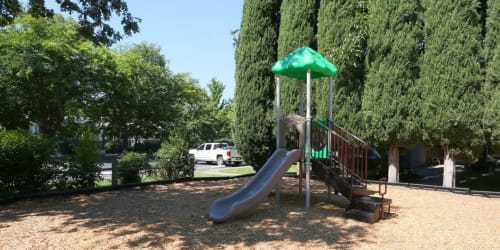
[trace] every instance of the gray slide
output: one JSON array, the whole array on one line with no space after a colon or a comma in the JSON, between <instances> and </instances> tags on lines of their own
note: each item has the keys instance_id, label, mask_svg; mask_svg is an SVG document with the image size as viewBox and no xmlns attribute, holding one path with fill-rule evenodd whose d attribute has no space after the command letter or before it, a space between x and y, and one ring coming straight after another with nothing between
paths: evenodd
<instances>
[{"instance_id":1,"label":"gray slide","mask_svg":"<svg viewBox=\"0 0 500 250\"><path fill-rule=\"evenodd\" d=\"M260 202L265 199L272 190L279 182L281 178L287 171L292 164L300 160L303 154L302 149L296 149L288 152L284 149L277 149L258 172L242 187L234 193L218 199L213 202L209 209L209 218L215 222L223 222L255 206Z\"/></svg>"}]
</instances>

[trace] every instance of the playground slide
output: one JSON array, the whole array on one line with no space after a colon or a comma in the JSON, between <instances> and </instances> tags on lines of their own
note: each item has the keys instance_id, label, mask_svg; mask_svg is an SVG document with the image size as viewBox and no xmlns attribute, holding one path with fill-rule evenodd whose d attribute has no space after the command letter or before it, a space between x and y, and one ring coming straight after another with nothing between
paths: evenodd
<instances>
[{"instance_id":1,"label":"playground slide","mask_svg":"<svg viewBox=\"0 0 500 250\"><path fill-rule=\"evenodd\" d=\"M296 149L288 152L284 149L277 149L258 172L242 187L237 191L224 197L218 199L213 202L209 209L209 218L215 222L223 222L253 207L265 198L279 182L284 173L287 171L292 164L300 160L303 153L301 149Z\"/></svg>"}]
</instances>

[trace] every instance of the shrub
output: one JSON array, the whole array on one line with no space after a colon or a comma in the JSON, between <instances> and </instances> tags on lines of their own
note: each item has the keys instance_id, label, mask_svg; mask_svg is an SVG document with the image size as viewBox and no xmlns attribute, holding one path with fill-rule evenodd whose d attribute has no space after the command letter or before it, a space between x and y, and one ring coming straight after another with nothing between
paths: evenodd
<instances>
[{"instance_id":1,"label":"shrub","mask_svg":"<svg viewBox=\"0 0 500 250\"><path fill-rule=\"evenodd\" d=\"M107 154L108 153L120 153L122 151L122 147L120 143L118 142L110 141L112 142L107 142L104 144L104 148Z\"/></svg>"},{"instance_id":2,"label":"shrub","mask_svg":"<svg viewBox=\"0 0 500 250\"><path fill-rule=\"evenodd\" d=\"M8 131L0 130L0 192L17 193L26 193L47 190L51 176L48 170L50 166L49 162L51 153L54 153L56 148L54 143L42 136L37 136L31 135L28 131L20 130L14 130Z\"/></svg>"},{"instance_id":3,"label":"shrub","mask_svg":"<svg viewBox=\"0 0 500 250\"><path fill-rule=\"evenodd\" d=\"M72 178L73 186L77 188L86 187L92 187L95 185L95 181L100 178L100 174L102 163L99 162L100 156L99 149L96 141L91 140L91 136L89 131L83 133L79 144L76 144L73 148L75 155L72 164L70 164L69 175Z\"/></svg>"},{"instance_id":4,"label":"shrub","mask_svg":"<svg viewBox=\"0 0 500 250\"><path fill-rule=\"evenodd\" d=\"M177 136L172 136L169 141L161 144L161 148L157 151L156 156L159 163L158 165L160 169L159 173L162 177L172 179L190 177L194 177L194 159L189 156L188 151L189 148L186 144L184 140Z\"/></svg>"},{"instance_id":5,"label":"shrub","mask_svg":"<svg viewBox=\"0 0 500 250\"><path fill-rule=\"evenodd\" d=\"M121 183L137 183L141 182L140 172L145 172L149 175L151 172L151 167L148 162L145 155L136 153L135 152L131 152L122 155L118 161L119 166L118 173L118 177Z\"/></svg>"}]
</instances>

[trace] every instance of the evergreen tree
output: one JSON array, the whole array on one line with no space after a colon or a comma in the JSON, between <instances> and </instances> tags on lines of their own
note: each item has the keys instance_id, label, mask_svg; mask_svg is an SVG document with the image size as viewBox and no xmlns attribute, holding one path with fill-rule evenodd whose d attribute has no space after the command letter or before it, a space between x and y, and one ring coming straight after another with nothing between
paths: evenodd
<instances>
[{"instance_id":1,"label":"evergreen tree","mask_svg":"<svg viewBox=\"0 0 500 250\"><path fill-rule=\"evenodd\" d=\"M494 151L500 152L500 127L499 123L500 119L500 1L489 1L488 4L486 27L485 48L486 76L485 93L484 93L488 100L485 105L483 121L485 126L486 138Z\"/></svg>"},{"instance_id":2,"label":"evergreen tree","mask_svg":"<svg viewBox=\"0 0 500 250\"><path fill-rule=\"evenodd\" d=\"M275 148L275 140L273 135L275 124L275 119L273 109L274 94L275 88L274 76L270 69L277 60L277 46L279 22L279 17L278 13L280 5L280 0L249 0L244 2L242 19L236 51L236 69L235 76L236 80L235 97L235 143L246 162L258 169L266 160Z\"/></svg>"},{"instance_id":3,"label":"evergreen tree","mask_svg":"<svg viewBox=\"0 0 500 250\"><path fill-rule=\"evenodd\" d=\"M354 133L361 132L361 99L364 77L364 66L363 64L366 47L367 27L366 16L366 0L348 1L340 1L322 0L320 6L318 17L318 51L339 69L339 73L334 82L333 91L333 109L334 121ZM317 109L317 117L323 119L328 118L328 80L317 80L314 99Z\"/></svg>"},{"instance_id":4,"label":"evergreen tree","mask_svg":"<svg viewBox=\"0 0 500 250\"><path fill-rule=\"evenodd\" d=\"M417 46L419 39L419 6L417 0L410 1L401 0L399 1L370 1L368 6L369 10L369 32L366 82L363 97L363 105L362 109L365 125L365 137L379 147L387 150L389 165L388 173L389 181L394 182L399 182L399 148L413 145L418 142L418 121L418 102L419 94L415 84L419 72L417 64L418 55Z\"/></svg>"},{"instance_id":5,"label":"evergreen tree","mask_svg":"<svg viewBox=\"0 0 500 250\"><path fill-rule=\"evenodd\" d=\"M424 31L425 41L425 52L422 57L421 74L419 85L422 91L422 115L424 138L432 146L441 146L444 154L444 167L443 186L449 187L454 186L455 174L455 161L459 159L464 160L472 160L477 153L474 149L479 149L483 144L483 132L481 128L481 120L482 108L480 99L478 95L481 89L481 68L480 64L481 46L480 39L481 35L480 18L477 11L478 4L477 0L459 0L455 1L447 0L440 1L424 0L423 4L425 9L425 27Z\"/></svg>"},{"instance_id":6,"label":"evergreen tree","mask_svg":"<svg viewBox=\"0 0 500 250\"><path fill-rule=\"evenodd\" d=\"M291 52L300 47L307 46L315 49L315 42L317 6L317 0L296 0L294 1L284 1L281 6L280 13L281 17L278 44L278 59L283 58ZM281 88L281 112L283 116L291 114L299 114L300 99L299 94L305 92L300 90L304 90L305 86L304 81L300 81L293 79L282 77L280 86Z\"/></svg>"}]
</instances>

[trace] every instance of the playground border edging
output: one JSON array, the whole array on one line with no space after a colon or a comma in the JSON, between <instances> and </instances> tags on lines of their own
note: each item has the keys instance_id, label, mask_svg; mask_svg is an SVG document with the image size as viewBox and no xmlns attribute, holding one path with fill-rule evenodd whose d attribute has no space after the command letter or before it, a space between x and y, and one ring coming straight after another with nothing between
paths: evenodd
<instances>
[{"instance_id":1,"label":"playground border edging","mask_svg":"<svg viewBox=\"0 0 500 250\"><path fill-rule=\"evenodd\" d=\"M68 196L86 194L90 194L136 187L143 187L153 185L161 185L177 183L182 183L192 181L208 181L227 180L239 178L251 177L256 174L246 174L244 175L221 177L211 177L189 178L183 178L172 180L165 180L140 183L133 183L121 184L113 186L98 187L81 189L67 190L44 192L30 194L20 195L3 199L0 199L0 205L5 205L24 200L43 198L62 196ZM480 195L489 198L500 198L500 192L490 191L473 190L469 188L455 188L438 186L412 183L400 183L388 182L388 185L399 186L410 188L416 188L437 191L450 191L450 192L468 195ZM293 178L299 178L295 175L289 174L285 174L284 177ZM368 180L368 183L373 184L378 184L380 181L372 180Z\"/></svg>"},{"instance_id":2,"label":"playground border edging","mask_svg":"<svg viewBox=\"0 0 500 250\"><path fill-rule=\"evenodd\" d=\"M143 187L153 185L161 185L177 183L182 183L192 181L204 181L227 180L237 178L246 177L250 177L256 174L247 174L245 175L222 177L181 178L172 180L164 180L148 182L136 183L131 183L121 184L113 186L95 187L91 188L75 189L55 191L51 191L28 194L19 195L2 199L0 199L0 205L5 205L13 203L19 201L33 199L54 197L61 196L68 196L86 194L91 194L128 188L137 187Z\"/></svg>"},{"instance_id":3,"label":"playground border edging","mask_svg":"<svg viewBox=\"0 0 500 250\"><path fill-rule=\"evenodd\" d=\"M481 195L490 198L500 198L500 192L490 191L474 190L469 188L447 187L431 185L412 183L402 183L388 182L387 184L389 185L406 187L411 188L416 188L429 190L440 191L449 191L455 193L463 194L468 195ZM380 181L372 180L368 180L368 183L373 184L378 184L379 182Z\"/></svg>"}]
</instances>

